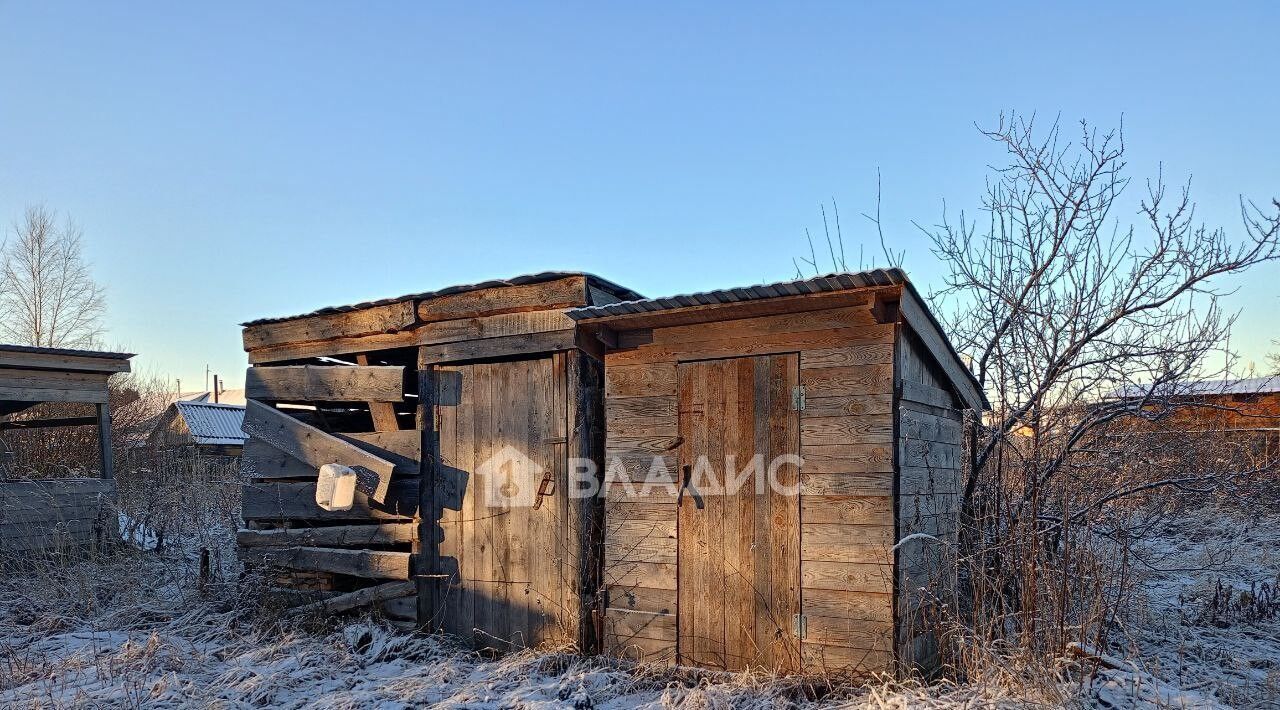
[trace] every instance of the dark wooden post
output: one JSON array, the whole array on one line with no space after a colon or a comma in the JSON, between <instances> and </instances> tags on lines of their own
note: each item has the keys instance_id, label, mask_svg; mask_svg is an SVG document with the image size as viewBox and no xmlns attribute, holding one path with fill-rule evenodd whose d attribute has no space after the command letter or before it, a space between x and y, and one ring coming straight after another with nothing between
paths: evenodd
<instances>
[{"instance_id":1,"label":"dark wooden post","mask_svg":"<svg viewBox=\"0 0 1280 710\"><path fill-rule=\"evenodd\" d=\"M111 437L111 423L108 403L103 402L96 405L99 436L99 445L101 461L101 478L109 480L114 478L112 446Z\"/></svg>"},{"instance_id":2,"label":"dark wooden post","mask_svg":"<svg viewBox=\"0 0 1280 710\"><path fill-rule=\"evenodd\" d=\"M578 567L576 577L580 615L577 642L584 653L598 653L601 646L600 632L603 610L602 597L604 517L604 498L602 494L591 498L570 498L568 514L574 518L571 526L576 527ZM567 352L570 439L568 453L570 457L593 460L596 464L598 482L603 486L605 437L603 363L579 349Z\"/></svg>"},{"instance_id":3,"label":"dark wooden post","mask_svg":"<svg viewBox=\"0 0 1280 710\"><path fill-rule=\"evenodd\" d=\"M432 573L437 572L435 562L438 555L436 540L437 515L434 492L437 477L438 443L435 420L436 382L434 364L428 359L426 348L419 348L418 369L418 406L416 420L421 436L418 514L419 529L413 547L414 558L411 567L417 590L417 620L419 628L438 627L436 600L436 586L441 581Z\"/></svg>"}]
</instances>

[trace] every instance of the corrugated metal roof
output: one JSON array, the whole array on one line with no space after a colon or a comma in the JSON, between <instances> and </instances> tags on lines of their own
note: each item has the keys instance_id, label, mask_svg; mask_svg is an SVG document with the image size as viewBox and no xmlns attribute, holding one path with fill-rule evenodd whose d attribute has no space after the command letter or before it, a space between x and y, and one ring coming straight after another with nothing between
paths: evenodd
<instances>
[{"instance_id":1,"label":"corrugated metal roof","mask_svg":"<svg viewBox=\"0 0 1280 710\"><path fill-rule=\"evenodd\" d=\"M190 432L194 443L202 445L242 445L248 437L241 431L245 410L243 406L184 401L178 401L174 406Z\"/></svg>"},{"instance_id":2,"label":"corrugated metal roof","mask_svg":"<svg viewBox=\"0 0 1280 710\"><path fill-rule=\"evenodd\" d=\"M672 309L746 301L881 286L908 284L905 273L901 269L892 268L843 273L835 273L803 279L739 288L722 289L660 298L630 300L616 303L576 308L566 311L570 318L581 320L610 316L658 312Z\"/></svg>"},{"instance_id":3,"label":"corrugated metal roof","mask_svg":"<svg viewBox=\"0 0 1280 710\"><path fill-rule=\"evenodd\" d=\"M279 322L320 315L346 312L407 301L420 300L483 289L540 283L572 276L582 276L587 278L589 285L609 292L622 299L642 299L640 294L610 281L589 273L570 271L548 271L532 274L521 275L506 279L492 280L471 284L449 286L438 290L424 292L342 306L329 307L302 314L290 316L258 319L242 323L245 327Z\"/></svg>"},{"instance_id":4,"label":"corrugated metal roof","mask_svg":"<svg viewBox=\"0 0 1280 710\"><path fill-rule=\"evenodd\" d=\"M61 356L74 356L121 360L132 358L136 354L130 353L86 350L74 349L41 347L11 344L0 344L0 351Z\"/></svg>"},{"instance_id":5,"label":"corrugated metal roof","mask_svg":"<svg viewBox=\"0 0 1280 710\"><path fill-rule=\"evenodd\" d=\"M1156 387L1153 396L1160 397L1188 397L1222 395L1236 395L1280 393L1280 375L1267 377L1196 381L1182 381L1166 383ZM1133 384L1118 388L1105 397L1109 399L1123 399L1145 397L1152 391L1151 385Z\"/></svg>"}]
</instances>

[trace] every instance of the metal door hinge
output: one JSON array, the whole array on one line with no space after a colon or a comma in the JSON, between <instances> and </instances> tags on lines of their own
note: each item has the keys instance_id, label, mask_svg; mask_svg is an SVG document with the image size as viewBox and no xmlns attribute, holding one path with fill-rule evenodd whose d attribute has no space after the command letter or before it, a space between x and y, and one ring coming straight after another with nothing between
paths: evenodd
<instances>
[{"instance_id":1,"label":"metal door hinge","mask_svg":"<svg viewBox=\"0 0 1280 710\"><path fill-rule=\"evenodd\" d=\"M802 640L806 638L807 632L807 617L802 614L795 614L793 617L793 631L796 637Z\"/></svg>"},{"instance_id":2,"label":"metal door hinge","mask_svg":"<svg viewBox=\"0 0 1280 710\"><path fill-rule=\"evenodd\" d=\"M793 388L792 393L792 408L796 411L802 411L805 409L806 401L806 391L804 385L800 385Z\"/></svg>"}]
</instances>

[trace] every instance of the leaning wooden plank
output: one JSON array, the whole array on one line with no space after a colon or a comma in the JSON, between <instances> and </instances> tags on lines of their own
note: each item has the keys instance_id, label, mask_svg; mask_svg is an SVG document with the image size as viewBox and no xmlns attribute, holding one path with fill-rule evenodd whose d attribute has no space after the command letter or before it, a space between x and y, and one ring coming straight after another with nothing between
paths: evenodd
<instances>
[{"instance_id":1,"label":"leaning wooden plank","mask_svg":"<svg viewBox=\"0 0 1280 710\"><path fill-rule=\"evenodd\" d=\"M413 581L395 581L381 584L293 608L288 612L291 616L312 613L323 615L334 614L369 605L382 601L412 595L417 591Z\"/></svg>"},{"instance_id":2,"label":"leaning wooden plank","mask_svg":"<svg viewBox=\"0 0 1280 710\"><path fill-rule=\"evenodd\" d=\"M581 276L569 276L564 278L540 283L480 289L440 296L419 302L417 309L418 318L425 323L506 313L556 309L587 305L586 280Z\"/></svg>"},{"instance_id":3,"label":"leaning wooden plank","mask_svg":"<svg viewBox=\"0 0 1280 710\"><path fill-rule=\"evenodd\" d=\"M251 367L246 370L246 396L251 399L281 401L352 401L396 402L403 401L403 366L324 366L302 365L287 366Z\"/></svg>"},{"instance_id":4,"label":"leaning wooden plank","mask_svg":"<svg viewBox=\"0 0 1280 710\"><path fill-rule=\"evenodd\" d=\"M380 431L390 431L399 429L395 411L392 405L388 402L371 400L367 402L375 430ZM359 353L356 359L358 366L370 366L370 359L367 353Z\"/></svg>"},{"instance_id":5,"label":"leaning wooden plank","mask_svg":"<svg viewBox=\"0 0 1280 710\"><path fill-rule=\"evenodd\" d=\"M381 503L372 502L365 494L357 492L353 508L348 511L326 511L315 504L316 483L312 482L286 483L255 483L242 486L242 517L246 520L357 520L370 518L382 520L413 519L418 511L418 479L404 479L392 482L385 501Z\"/></svg>"},{"instance_id":6,"label":"leaning wooden plank","mask_svg":"<svg viewBox=\"0 0 1280 710\"><path fill-rule=\"evenodd\" d=\"M273 408L251 399L247 403L242 429L245 433L258 438L316 468L328 463L338 463L353 467L362 467L376 474L378 481L376 487L372 492L366 491L374 501L385 501L395 463L369 453L350 443L301 422Z\"/></svg>"},{"instance_id":7,"label":"leaning wooden plank","mask_svg":"<svg viewBox=\"0 0 1280 710\"><path fill-rule=\"evenodd\" d=\"M403 468L403 473L417 475L421 456L422 439L421 432L416 430L399 430L362 433L339 433L335 435L354 444L364 450L394 463L398 473Z\"/></svg>"},{"instance_id":8,"label":"leaning wooden plank","mask_svg":"<svg viewBox=\"0 0 1280 710\"><path fill-rule=\"evenodd\" d=\"M288 343L320 341L344 337L354 337L390 333L412 326L414 322L414 306L411 300L345 312L312 316L280 322L248 326L243 330L243 344L246 351Z\"/></svg>"},{"instance_id":9,"label":"leaning wooden plank","mask_svg":"<svg viewBox=\"0 0 1280 710\"><path fill-rule=\"evenodd\" d=\"M277 449L268 443L256 438L250 437L244 444L240 463L242 475L250 479L287 479L291 478L314 479L318 476L318 469Z\"/></svg>"},{"instance_id":10,"label":"leaning wooden plank","mask_svg":"<svg viewBox=\"0 0 1280 710\"><path fill-rule=\"evenodd\" d=\"M406 543L412 543L416 536L416 525L412 523L389 523L368 525L342 525L322 527L263 530L242 529L237 532L237 542L242 547L285 547L302 546L325 547L362 547Z\"/></svg>"},{"instance_id":11,"label":"leaning wooden plank","mask_svg":"<svg viewBox=\"0 0 1280 710\"><path fill-rule=\"evenodd\" d=\"M296 570L334 573L365 578L408 580L411 553L405 552L336 549L313 547L295 547L281 550L269 549L253 552L265 564Z\"/></svg>"}]
</instances>

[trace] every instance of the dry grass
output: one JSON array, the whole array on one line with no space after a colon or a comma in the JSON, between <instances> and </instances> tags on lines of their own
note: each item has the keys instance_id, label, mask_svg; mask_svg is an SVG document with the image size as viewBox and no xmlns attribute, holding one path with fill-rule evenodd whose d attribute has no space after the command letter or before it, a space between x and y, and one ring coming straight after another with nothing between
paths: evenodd
<instances>
[{"instance_id":1,"label":"dry grass","mask_svg":"<svg viewBox=\"0 0 1280 710\"><path fill-rule=\"evenodd\" d=\"M725 675L680 671L601 658L586 658L554 649L520 652L492 661L462 650L443 637L407 634L368 617L309 625L281 624L276 617L250 613L254 603L229 586L197 587L195 568L150 554L126 551L79 561L61 557L28 564L22 575L0 581L0 704L42 708L117 707L316 707L597 708L651 707L712 708L849 707L883 708L1022 707L1058 706L1065 698L1053 683L1037 688L1010 668L960 686L880 680L863 686L828 686L823 679L785 679L753 674Z\"/></svg>"}]
</instances>

